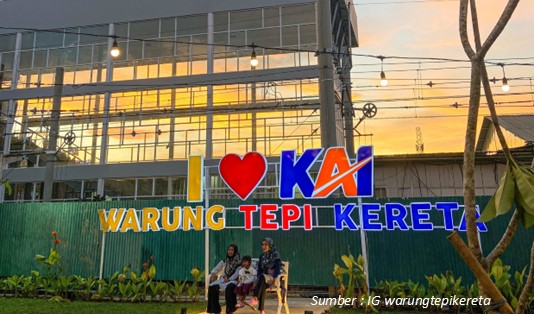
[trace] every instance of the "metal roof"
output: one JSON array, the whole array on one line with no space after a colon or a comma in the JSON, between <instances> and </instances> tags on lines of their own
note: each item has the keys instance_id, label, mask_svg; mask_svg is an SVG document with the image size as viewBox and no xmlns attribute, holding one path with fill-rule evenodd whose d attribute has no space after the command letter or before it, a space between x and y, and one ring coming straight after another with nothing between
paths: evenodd
<instances>
[{"instance_id":1,"label":"metal roof","mask_svg":"<svg viewBox=\"0 0 534 314\"><path fill-rule=\"evenodd\" d=\"M499 117L499 123L503 129L504 129L527 142L534 142L534 115L504 115ZM493 133L493 126L491 118L492 117L486 116L483 121L482 126L477 145L477 151L480 151L490 135Z\"/></svg>"}]
</instances>

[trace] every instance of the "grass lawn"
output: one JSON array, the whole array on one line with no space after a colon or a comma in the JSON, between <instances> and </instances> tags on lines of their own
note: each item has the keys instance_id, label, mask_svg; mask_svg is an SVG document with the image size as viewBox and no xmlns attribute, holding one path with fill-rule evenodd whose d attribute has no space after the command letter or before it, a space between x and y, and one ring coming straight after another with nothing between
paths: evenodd
<instances>
[{"instance_id":1,"label":"grass lawn","mask_svg":"<svg viewBox=\"0 0 534 314\"><path fill-rule=\"evenodd\" d=\"M79 301L59 303L50 302L46 299L8 298L0 298L0 310L1 314L16 313L63 314L82 314L105 313L117 314L121 313L136 314L146 314L150 313L159 314L179 314L183 307L187 307L187 314L192 314L204 312L206 305L205 303L134 303L102 302L87 302Z\"/></svg>"}]
</instances>

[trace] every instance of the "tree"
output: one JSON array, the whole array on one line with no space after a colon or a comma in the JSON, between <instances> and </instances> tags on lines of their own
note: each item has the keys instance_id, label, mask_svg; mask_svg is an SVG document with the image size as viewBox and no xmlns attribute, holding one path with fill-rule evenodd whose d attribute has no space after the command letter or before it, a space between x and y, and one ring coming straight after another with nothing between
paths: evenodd
<instances>
[{"instance_id":1,"label":"tree","mask_svg":"<svg viewBox=\"0 0 534 314\"><path fill-rule=\"evenodd\" d=\"M509 21L520 0L509 0L501 16L483 44L481 40L475 0L460 0L459 30L462 46L471 63L470 101L466 133L463 168L464 172L464 200L466 215L466 223L468 246L478 262L488 271L497 258L506 250L521 221L526 228L534 225L534 170L520 165L513 159L499 124L484 59L487 53ZM487 257L482 256L476 223L475 176L475 145L478 114L480 106L481 86L483 87L494 126L507 160L506 170L496 192L480 218L481 221L488 221L499 215L507 213L515 202L516 209L511 218L508 226L500 241ZM523 313L529 296L534 286L534 242L531 254L531 264L527 282L521 294L516 313ZM475 46L474 50L469 39L467 29L469 7L471 14L471 19ZM485 280L484 284L479 280L481 294L485 295L492 287ZM507 308L504 312L510 312Z\"/></svg>"}]
</instances>

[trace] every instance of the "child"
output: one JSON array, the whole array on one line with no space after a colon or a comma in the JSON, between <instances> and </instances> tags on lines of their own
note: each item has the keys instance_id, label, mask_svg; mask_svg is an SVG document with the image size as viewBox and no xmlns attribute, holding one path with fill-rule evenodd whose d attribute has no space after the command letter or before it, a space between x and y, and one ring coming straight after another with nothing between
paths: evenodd
<instances>
[{"instance_id":1,"label":"child","mask_svg":"<svg viewBox=\"0 0 534 314\"><path fill-rule=\"evenodd\" d=\"M244 256L242 259L242 267L239 273L239 283L235 289L235 293L239 296L239 301L235 308L241 308L245 306L243 302L245 298L248 294L253 288L254 283L256 279L257 272L251 265L251 256Z\"/></svg>"}]
</instances>

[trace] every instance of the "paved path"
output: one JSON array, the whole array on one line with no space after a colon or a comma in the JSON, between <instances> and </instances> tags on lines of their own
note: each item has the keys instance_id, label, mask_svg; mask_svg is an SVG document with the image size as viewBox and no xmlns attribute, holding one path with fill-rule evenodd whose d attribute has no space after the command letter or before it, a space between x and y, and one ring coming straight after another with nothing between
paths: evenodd
<instances>
[{"instance_id":1,"label":"paved path","mask_svg":"<svg viewBox=\"0 0 534 314\"><path fill-rule=\"evenodd\" d=\"M329 308L329 306L311 305L312 299L310 298L292 298L288 297L289 310L291 314L303 314L305 310L311 311L315 314L321 314L325 310ZM266 314L275 314L277 311L277 299L266 299ZM260 311L253 311L250 307L247 307L239 309L234 313L239 314L258 314ZM225 313L225 308L223 307L222 313ZM282 309L282 313L286 314L285 313L284 309ZM205 312L200 312L201 314L205 314Z\"/></svg>"}]
</instances>

